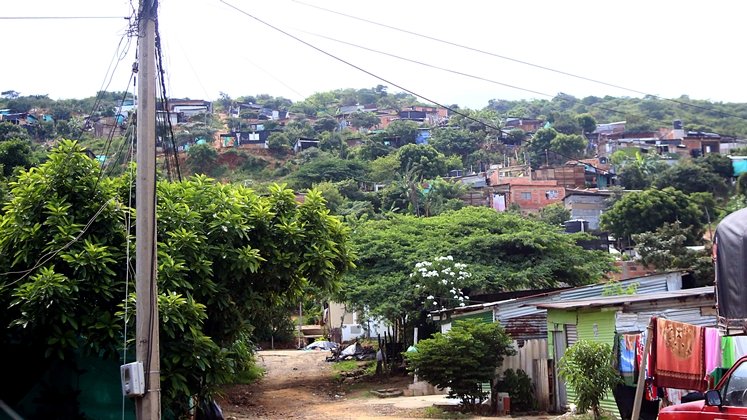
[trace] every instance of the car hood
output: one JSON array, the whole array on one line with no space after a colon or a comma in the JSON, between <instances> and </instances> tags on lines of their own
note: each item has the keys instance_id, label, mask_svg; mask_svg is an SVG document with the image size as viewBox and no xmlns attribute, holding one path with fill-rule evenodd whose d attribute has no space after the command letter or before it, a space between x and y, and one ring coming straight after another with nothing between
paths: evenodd
<instances>
[{"instance_id":1,"label":"car hood","mask_svg":"<svg viewBox=\"0 0 747 420\"><path fill-rule=\"evenodd\" d=\"M699 412L703 409L705 402L704 400L698 400L700 401L695 401L666 407L660 410L660 414L666 413L679 412Z\"/></svg>"}]
</instances>

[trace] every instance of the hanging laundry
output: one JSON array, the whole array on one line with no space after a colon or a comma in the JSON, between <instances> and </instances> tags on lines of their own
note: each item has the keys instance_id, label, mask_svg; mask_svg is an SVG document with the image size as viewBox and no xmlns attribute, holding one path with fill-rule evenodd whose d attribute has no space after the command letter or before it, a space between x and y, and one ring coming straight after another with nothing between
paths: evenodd
<instances>
[{"instance_id":1,"label":"hanging laundry","mask_svg":"<svg viewBox=\"0 0 747 420\"><path fill-rule=\"evenodd\" d=\"M656 385L669 388L703 390L707 389L707 383L705 379L704 358L704 328L690 324L658 318L655 323L655 352L656 356L654 376Z\"/></svg>"},{"instance_id":2,"label":"hanging laundry","mask_svg":"<svg viewBox=\"0 0 747 420\"><path fill-rule=\"evenodd\" d=\"M651 373L654 371L653 365L654 359L652 356L653 352L650 352L646 361L643 365L644 369L643 373L645 377L645 386L644 393L646 401L658 401L660 397L658 390L654 383ZM648 334L645 331L638 335L636 343L637 348L636 355L636 376L638 375L645 350L646 342Z\"/></svg>"},{"instance_id":3,"label":"hanging laundry","mask_svg":"<svg viewBox=\"0 0 747 420\"><path fill-rule=\"evenodd\" d=\"M747 354L747 336L736 336L732 337L734 345L735 357L735 362Z\"/></svg>"},{"instance_id":4,"label":"hanging laundry","mask_svg":"<svg viewBox=\"0 0 747 420\"><path fill-rule=\"evenodd\" d=\"M627 334L619 335L619 359L620 361L619 368L624 384L630 386L635 386L636 382L636 370L635 368L637 343L637 335Z\"/></svg>"},{"instance_id":5,"label":"hanging laundry","mask_svg":"<svg viewBox=\"0 0 747 420\"><path fill-rule=\"evenodd\" d=\"M711 372L716 368L721 366L721 340L718 328L709 328L705 328L705 351L704 349L705 357L705 364L704 369L707 374Z\"/></svg>"},{"instance_id":6,"label":"hanging laundry","mask_svg":"<svg viewBox=\"0 0 747 420\"><path fill-rule=\"evenodd\" d=\"M733 337L728 336L724 336L721 341L722 359L722 367L727 368L727 369L733 366L736 361L734 344Z\"/></svg>"}]
</instances>

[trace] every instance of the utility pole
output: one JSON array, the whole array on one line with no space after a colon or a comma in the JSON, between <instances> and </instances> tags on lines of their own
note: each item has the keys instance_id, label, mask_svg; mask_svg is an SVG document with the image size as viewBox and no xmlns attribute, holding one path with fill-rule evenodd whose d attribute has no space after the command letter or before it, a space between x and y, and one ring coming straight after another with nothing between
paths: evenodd
<instances>
[{"instance_id":1,"label":"utility pole","mask_svg":"<svg viewBox=\"0 0 747 420\"><path fill-rule=\"evenodd\" d=\"M155 27L157 16L157 0L141 0L138 21L138 75L137 144L136 206L136 359L143 364L145 384L145 394L136 400L136 415L139 420L156 420L161 418L159 342L159 322L157 302L156 271L156 244L155 237L156 227L155 206L156 202L155 189L155 130L156 126L155 81Z\"/></svg>"}]
</instances>

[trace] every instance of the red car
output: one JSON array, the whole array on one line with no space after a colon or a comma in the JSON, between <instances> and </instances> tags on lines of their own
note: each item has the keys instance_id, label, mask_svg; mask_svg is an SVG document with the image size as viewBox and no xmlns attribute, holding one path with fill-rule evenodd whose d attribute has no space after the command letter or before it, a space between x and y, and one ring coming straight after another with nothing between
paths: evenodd
<instances>
[{"instance_id":1,"label":"red car","mask_svg":"<svg viewBox=\"0 0 747 420\"><path fill-rule=\"evenodd\" d=\"M659 412L658 420L747 420L747 355L739 360L735 364L718 383L715 389L707 391L703 400L666 407Z\"/></svg>"}]
</instances>

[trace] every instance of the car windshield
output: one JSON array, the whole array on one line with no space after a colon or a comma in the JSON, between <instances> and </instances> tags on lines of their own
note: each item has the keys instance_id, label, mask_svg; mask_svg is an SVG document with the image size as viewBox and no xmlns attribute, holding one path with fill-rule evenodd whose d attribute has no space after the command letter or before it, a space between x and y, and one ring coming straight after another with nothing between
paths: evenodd
<instances>
[{"instance_id":1,"label":"car windshield","mask_svg":"<svg viewBox=\"0 0 747 420\"><path fill-rule=\"evenodd\" d=\"M730 406L747 406L747 362L741 364L733 371L724 387L722 391L722 397L725 405Z\"/></svg>"}]
</instances>

